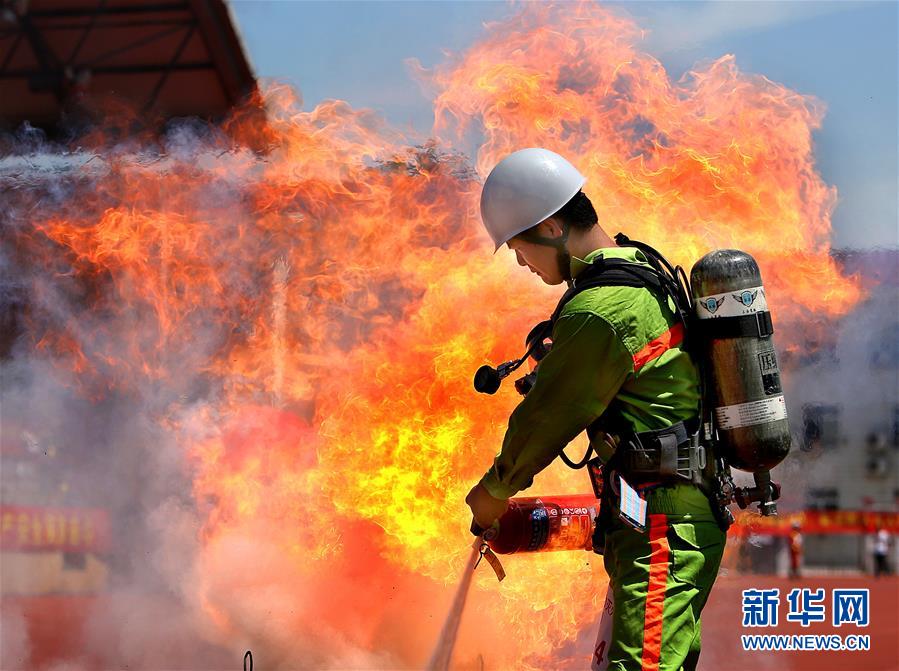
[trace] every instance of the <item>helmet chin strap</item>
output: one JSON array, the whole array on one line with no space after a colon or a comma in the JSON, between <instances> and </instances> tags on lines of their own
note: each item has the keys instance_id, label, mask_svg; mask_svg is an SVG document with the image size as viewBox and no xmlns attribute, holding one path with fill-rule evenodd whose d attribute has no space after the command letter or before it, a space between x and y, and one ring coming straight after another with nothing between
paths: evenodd
<instances>
[{"instance_id":1,"label":"helmet chin strap","mask_svg":"<svg viewBox=\"0 0 899 671\"><path fill-rule=\"evenodd\" d=\"M566 246L569 235L570 229L569 225L565 222L559 222L562 230L561 236L554 238L542 236L536 233L536 227L527 230L519 234L519 237L527 242L538 245L552 247L556 249L556 258L559 272L569 287L572 285L571 266L571 256Z\"/></svg>"}]
</instances>

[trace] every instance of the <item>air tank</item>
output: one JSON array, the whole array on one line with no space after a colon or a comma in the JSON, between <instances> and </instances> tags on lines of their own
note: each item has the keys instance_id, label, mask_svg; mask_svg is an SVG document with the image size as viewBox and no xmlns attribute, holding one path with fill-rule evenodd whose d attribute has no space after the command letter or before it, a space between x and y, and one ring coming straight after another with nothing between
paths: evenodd
<instances>
[{"instance_id":1,"label":"air tank","mask_svg":"<svg viewBox=\"0 0 899 671\"><path fill-rule=\"evenodd\" d=\"M701 258L692 268L690 281L694 299L698 340L694 345L704 366L707 389L706 400L713 403L713 418L718 437L719 453L735 468L753 473L765 471L780 463L788 454L791 442L785 402L773 336L773 329L766 293L757 262L746 252L728 249L714 251Z\"/></svg>"}]
</instances>

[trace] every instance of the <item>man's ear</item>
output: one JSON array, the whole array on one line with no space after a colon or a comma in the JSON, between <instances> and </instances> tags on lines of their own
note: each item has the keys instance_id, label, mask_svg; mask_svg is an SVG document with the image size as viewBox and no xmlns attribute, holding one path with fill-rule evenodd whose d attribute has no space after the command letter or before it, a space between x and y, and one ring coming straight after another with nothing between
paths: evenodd
<instances>
[{"instance_id":1,"label":"man's ear","mask_svg":"<svg viewBox=\"0 0 899 671\"><path fill-rule=\"evenodd\" d=\"M538 232L542 237L551 238L557 238L561 236L563 232L563 228L559 222L555 217L550 217L541 222L538 226Z\"/></svg>"}]
</instances>

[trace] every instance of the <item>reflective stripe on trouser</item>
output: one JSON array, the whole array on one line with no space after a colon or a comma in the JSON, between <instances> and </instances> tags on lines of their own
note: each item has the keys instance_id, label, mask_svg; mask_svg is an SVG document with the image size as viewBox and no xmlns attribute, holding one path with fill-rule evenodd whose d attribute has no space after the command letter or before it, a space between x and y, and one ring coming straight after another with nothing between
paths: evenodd
<instances>
[{"instance_id":1,"label":"reflective stripe on trouser","mask_svg":"<svg viewBox=\"0 0 899 671\"><path fill-rule=\"evenodd\" d=\"M725 535L714 522L685 522L660 514L648 515L647 533L619 527L607 535L604 559L614 597L613 627L608 656L610 671L689 671L696 668L700 647L700 615L716 577L724 547Z\"/></svg>"}]
</instances>

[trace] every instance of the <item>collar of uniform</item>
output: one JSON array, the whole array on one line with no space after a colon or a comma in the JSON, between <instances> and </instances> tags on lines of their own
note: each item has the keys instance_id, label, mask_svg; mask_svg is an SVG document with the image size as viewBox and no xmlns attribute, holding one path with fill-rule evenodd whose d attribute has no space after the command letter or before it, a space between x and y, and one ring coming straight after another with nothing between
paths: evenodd
<instances>
[{"instance_id":1,"label":"collar of uniform","mask_svg":"<svg viewBox=\"0 0 899 671\"><path fill-rule=\"evenodd\" d=\"M594 261L597 257L601 255L608 258L616 258L634 261L643 260L643 256L635 247L617 247L601 248L591 252L582 259L577 257L571 256L570 269L572 278L575 278Z\"/></svg>"}]
</instances>

